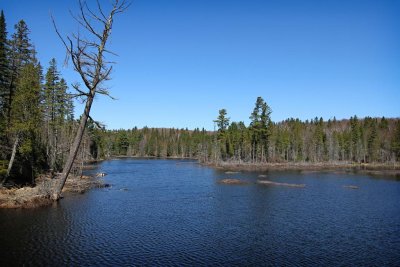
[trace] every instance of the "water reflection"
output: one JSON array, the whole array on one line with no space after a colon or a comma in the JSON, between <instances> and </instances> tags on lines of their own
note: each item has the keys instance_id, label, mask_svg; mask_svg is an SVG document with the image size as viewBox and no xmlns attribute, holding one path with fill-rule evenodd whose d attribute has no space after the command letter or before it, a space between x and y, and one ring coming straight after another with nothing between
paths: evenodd
<instances>
[{"instance_id":1,"label":"water reflection","mask_svg":"<svg viewBox=\"0 0 400 267\"><path fill-rule=\"evenodd\" d=\"M91 191L83 195L69 196L53 206L34 210L0 210L0 222L1 266L20 265L77 265L82 266L111 265L296 265L395 265L399 262L400 224L400 183L392 179L378 179L360 173L282 172L251 172L227 173L184 161L162 160L141 160L124 159L103 162L96 171L107 172L106 180L113 187ZM291 188L282 186L262 185L256 183L260 178L282 183L306 184L306 188ZM233 178L250 182L246 185L224 185L217 182L225 178ZM359 190L348 190L345 185L357 185Z\"/></svg>"}]
</instances>

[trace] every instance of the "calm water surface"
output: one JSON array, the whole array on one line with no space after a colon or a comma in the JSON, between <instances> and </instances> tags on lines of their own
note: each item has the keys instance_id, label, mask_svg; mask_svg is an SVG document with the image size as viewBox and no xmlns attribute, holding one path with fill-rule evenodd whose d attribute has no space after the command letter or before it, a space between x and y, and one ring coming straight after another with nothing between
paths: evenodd
<instances>
[{"instance_id":1,"label":"calm water surface","mask_svg":"<svg viewBox=\"0 0 400 267\"><path fill-rule=\"evenodd\" d=\"M21 265L48 266L119 266L142 265L176 266L221 265L338 266L400 266L400 182L386 177L374 177L358 174L333 173L277 172L262 173L248 172L229 174L186 161L164 160L143 160L125 159L102 162L97 171L107 172L106 181L113 186L105 189L96 189L82 195L69 196L53 206L32 210L0 210L0 266ZM255 184L258 179L266 179L278 182L307 184L305 188L293 188ZM229 177L248 181L249 185L221 185L216 181ZM346 189L346 185L359 186L358 190ZM265 174L267 178L260 178L259 174Z\"/></svg>"}]
</instances>

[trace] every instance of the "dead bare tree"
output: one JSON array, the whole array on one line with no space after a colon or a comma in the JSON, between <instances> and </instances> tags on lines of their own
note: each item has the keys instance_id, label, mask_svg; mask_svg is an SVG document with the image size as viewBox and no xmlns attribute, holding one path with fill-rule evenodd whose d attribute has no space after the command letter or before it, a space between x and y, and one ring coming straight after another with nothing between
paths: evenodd
<instances>
[{"instance_id":1,"label":"dead bare tree","mask_svg":"<svg viewBox=\"0 0 400 267\"><path fill-rule=\"evenodd\" d=\"M76 135L70 148L69 155L63 169L61 176L56 184L52 195L52 199L57 200L60 198L62 190L74 163L86 126L88 119L90 116L90 111L94 98L96 94L101 94L109 96L109 92L104 86L104 82L109 80L113 62L106 61L106 54L115 54L106 49L106 45L112 29L114 16L125 11L129 6L126 0L113 0L110 13L106 16L100 4L99 0L96 1L97 5L97 12L90 9L87 3L79 0L79 15L73 17L80 26L84 29L87 35L82 37L79 33L63 38L59 32L54 19L52 18L55 29L66 49L68 59L72 61L74 68L79 74L86 89L81 89L79 84L72 85L77 92L77 96L82 97L85 103L85 108L80 120Z\"/></svg>"}]
</instances>

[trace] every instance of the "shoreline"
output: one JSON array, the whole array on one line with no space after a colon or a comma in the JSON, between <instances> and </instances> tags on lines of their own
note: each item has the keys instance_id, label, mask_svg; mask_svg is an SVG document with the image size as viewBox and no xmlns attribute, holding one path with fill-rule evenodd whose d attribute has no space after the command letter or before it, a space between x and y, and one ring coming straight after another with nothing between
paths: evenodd
<instances>
[{"instance_id":1,"label":"shoreline","mask_svg":"<svg viewBox=\"0 0 400 267\"><path fill-rule=\"evenodd\" d=\"M127 156L122 155L118 156L111 156L104 160L122 159L130 159L128 158L137 159L149 159L149 160L153 159L158 160L156 159L174 160L193 160L198 161L198 159L193 157L167 157L149 156Z\"/></svg>"},{"instance_id":2,"label":"shoreline","mask_svg":"<svg viewBox=\"0 0 400 267\"><path fill-rule=\"evenodd\" d=\"M112 156L104 160L123 159L141 159L156 160L160 159L173 160L192 160L197 162L198 164L226 171L261 171L259 172L268 171L292 171L315 172L335 172L339 171L350 172L359 172L371 175L377 175L400 176L400 162L390 163L364 163L342 162L320 162L316 163L304 162L295 162L267 163L269 162L261 163L254 163L231 161L222 161L218 163L208 162L201 162L198 158L184 157L167 157L145 156Z\"/></svg>"},{"instance_id":3,"label":"shoreline","mask_svg":"<svg viewBox=\"0 0 400 267\"><path fill-rule=\"evenodd\" d=\"M50 178L50 175L46 174L39 177L35 186L26 186L19 188L0 188L0 209L28 209L41 207L50 205L57 202L51 199L52 190L54 186L59 180ZM82 194L94 188L104 188L110 186L100 178L95 176L89 176L83 175L81 176L69 176L62 191L64 197L70 194Z\"/></svg>"},{"instance_id":4,"label":"shoreline","mask_svg":"<svg viewBox=\"0 0 400 267\"><path fill-rule=\"evenodd\" d=\"M352 172L359 172L374 175L381 175L400 176L400 164L396 163L395 164L391 163L382 164L378 163L362 163L358 164L345 162L341 163L308 163L304 162L288 163L258 163L220 162L216 164L211 162L209 163L201 163L203 165L226 171L257 171L261 172L266 171L293 171L316 172L335 172L339 171Z\"/></svg>"}]
</instances>

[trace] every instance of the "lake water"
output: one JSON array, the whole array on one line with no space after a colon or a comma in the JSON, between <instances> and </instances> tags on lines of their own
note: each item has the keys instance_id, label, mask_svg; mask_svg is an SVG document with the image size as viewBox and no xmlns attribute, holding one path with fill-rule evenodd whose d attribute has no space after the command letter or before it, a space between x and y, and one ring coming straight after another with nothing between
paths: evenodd
<instances>
[{"instance_id":1,"label":"lake water","mask_svg":"<svg viewBox=\"0 0 400 267\"><path fill-rule=\"evenodd\" d=\"M391 266L400 265L400 182L393 178L368 176L363 174L303 172L246 172L230 174L187 161L122 159L106 161L99 165L99 170L109 174L104 179L113 186L103 189L95 189L82 195L70 195L52 206L33 210L0 210L0 265L69 266L155 266L243 265L316 266ZM305 184L306 188L296 188L256 184L261 178L277 182ZM221 179L230 177L248 181L248 185L224 185L216 183ZM360 189L348 189L347 185L357 185ZM260 178L260 174L268 176Z\"/></svg>"}]
</instances>

